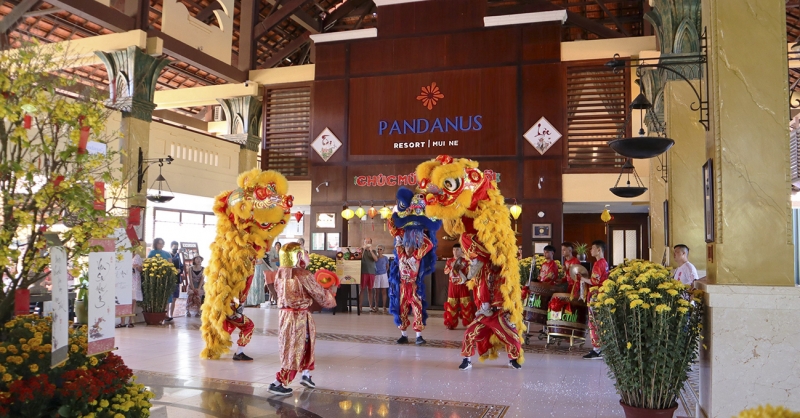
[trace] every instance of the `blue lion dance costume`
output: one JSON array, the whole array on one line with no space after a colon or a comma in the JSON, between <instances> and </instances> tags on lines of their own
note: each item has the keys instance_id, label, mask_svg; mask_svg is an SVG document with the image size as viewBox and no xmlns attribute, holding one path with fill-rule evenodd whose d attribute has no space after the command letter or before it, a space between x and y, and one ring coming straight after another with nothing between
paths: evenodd
<instances>
[{"instance_id":1,"label":"blue lion dance costume","mask_svg":"<svg viewBox=\"0 0 800 418\"><path fill-rule=\"evenodd\" d=\"M389 221L390 232L395 238L395 262L391 265L389 273L389 308L394 317L394 321L403 334L397 343L408 343L406 330L410 324L417 333L417 344L425 343L421 336L427 320L427 307L424 277L435 271L437 239L436 233L442 225L441 221L431 219L425 216L425 201L423 196L405 188L400 188L397 193L397 210ZM412 311L414 315L414 321L412 325L408 318Z\"/></svg>"}]
</instances>

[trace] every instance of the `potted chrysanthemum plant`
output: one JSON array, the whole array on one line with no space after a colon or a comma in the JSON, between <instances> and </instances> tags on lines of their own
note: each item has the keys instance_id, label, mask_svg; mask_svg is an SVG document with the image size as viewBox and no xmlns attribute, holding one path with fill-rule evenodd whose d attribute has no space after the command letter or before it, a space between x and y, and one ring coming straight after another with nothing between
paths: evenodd
<instances>
[{"instance_id":1,"label":"potted chrysanthemum plant","mask_svg":"<svg viewBox=\"0 0 800 418\"><path fill-rule=\"evenodd\" d=\"M169 298L173 291L175 285L178 272L171 261L166 260L158 255L154 257L148 258L143 263L142 276L142 290L143 298L142 305L145 322L149 325L159 325L165 318Z\"/></svg>"},{"instance_id":2,"label":"potted chrysanthemum plant","mask_svg":"<svg viewBox=\"0 0 800 418\"><path fill-rule=\"evenodd\" d=\"M609 277L597 290L598 294L591 306L594 313L594 324L598 332L604 358L621 399L620 403L627 417L671 417L677 406L677 398L687 379L690 366L696 359L702 326L703 306L701 291L695 290L671 278L670 271L662 266L645 260L627 260L610 272Z\"/></svg>"}]
</instances>

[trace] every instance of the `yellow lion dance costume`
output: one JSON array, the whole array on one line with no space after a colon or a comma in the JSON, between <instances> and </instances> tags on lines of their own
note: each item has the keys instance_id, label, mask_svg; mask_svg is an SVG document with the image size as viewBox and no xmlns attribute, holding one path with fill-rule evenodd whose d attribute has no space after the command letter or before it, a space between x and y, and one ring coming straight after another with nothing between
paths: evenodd
<instances>
[{"instance_id":1,"label":"yellow lion dance costume","mask_svg":"<svg viewBox=\"0 0 800 418\"><path fill-rule=\"evenodd\" d=\"M206 345L200 356L205 359L219 359L222 354L227 353L231 345L231 333L238 328L240 332L238 343L239 348L233 360L253 360L243 354L243 348L250 341L254 327L252 321L243 314L244 303L253 278L255 260L263 257L275 238L283 231L289 219L293 197L288 195L288 181L279 172L254 169L240 175L237 180L238 188L232 191L226 191L216 197L213 209L218 218L216 239L212 244L210 261L205 273L206 281L204 288L206 296L202 317L201 333Z\"/></svg>"},{"instance_id":2,"label":"yellow lion dance costume","mask_svg":"<svg viewBox=\"0 0 800 418\"><path fill-rule=\"evenodd\" d=\"M505 349L508 354L510 367L519 369L524 361L521 340L524 331L516 239L511 225L509 212L495 182L477 168L479 163L466 159L454 159L446 154L418 165L416 172L420 187L426 194L426 215L444 220L445 229L448 234L460 234L460 240L463 250L473 263L468 276L468 285L473 291L477 309L475 321L467 327L462 345L463 362L459 368L463 370L471 368L471 358L477 350L481 360L497 358L499 350Z\"/></svg>"}]
</instances>

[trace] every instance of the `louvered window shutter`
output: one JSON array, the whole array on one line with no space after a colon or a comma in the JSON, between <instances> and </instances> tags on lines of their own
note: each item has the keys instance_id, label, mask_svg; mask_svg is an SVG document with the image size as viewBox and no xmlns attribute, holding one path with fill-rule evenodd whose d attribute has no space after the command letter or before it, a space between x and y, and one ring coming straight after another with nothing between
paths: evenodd
<instances>
[{"instance_id":1,"label":"louvered window shutter","mask_svg":"<svg viewBox=\"0 0 800 418\"><path fill-rule=\"evenodd\" d=\"M264 105L264 140L261 158L261 165L264 170L270 169L278 171L291 179L300 179L309 178L309 145L311 106L311 86L302 86L298 87L269 89L265 90Z\"/></svg>"},{"instance_id":2,"label":"louvered window shutter","mask_svg":"<svg viewBox=\"0 0 800 418\"><path fill-rule=\"evenodd\" d=\"M630 135L629 128L624 125L630 93L627 70L616 73L598 61L577 61L565 63L567 87L567 144L566 163L567 171L578 172L618 172L625 160L608 146L607 142L618 137L620 130L625 130L626 135Z\"/></svg>"}]
</instances>

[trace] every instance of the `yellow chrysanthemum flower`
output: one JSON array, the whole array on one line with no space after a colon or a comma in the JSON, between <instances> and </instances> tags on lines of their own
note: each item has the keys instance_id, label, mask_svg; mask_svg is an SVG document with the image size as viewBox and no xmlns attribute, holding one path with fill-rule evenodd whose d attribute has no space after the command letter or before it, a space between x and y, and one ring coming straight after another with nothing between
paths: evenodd
<instances>
[{"instance_id":1,"label":"yellow chrysanthemum flower","mask_svg":"<svg viewBox=\"0 0 800 418\"><path fill-rule=\"evenodd\" d=\"M637 294L630 293L632 294L628 294L627 297L630 300L639 300L640 298L641 297Z\"/></svg>"},{"instance_id":2,"label":"yellow chrysanthemum flower","mask_svg":"<svg viewBox=\"0 0 800 418\"><path fill-rule=\"evenodd\" d=\"M679 313L684 314L688 312L688 308L684 307L679 307L676 309Z\"/></svg>"},{"instance_id":3,"label":"yellow chrysanthemum flower","mask_svg":"<svg viewBox=\"0 0 800 418\"><path fill-rule=\"evenodd\" d=\"M603 302L604 305L615 305L616 301L612 298L606 298Z\"/></svg>"},{"instance_id":4,"label":"yellow chrysanthemum flower","mask_svg":"<svg viewBox=\"0 0 800 418\"><path fill-rule=\"evenodd\" d=\"M677 302L680 305L685 307L690 305L690 303L684 299L678 299Z\"/></svg>"},{"instance_id":5,"label":"yellow chrysanthemum flower","mask_svg":"<svg viewBox=\"0 0 800 418\"><path fill-rule=\"evenodd\" d=\"M679 294L677 290L672 289L669 289L668 291L667 289L667 293L672 296L677 296Z\"/></svg>"},{"instance_id":6,"label":"yellow chrysanthemum flower","mask_svg":"<svg viewBox=\"0 0 800 418\"><path fill-rule=\"evenodd\" d=\"M775 407L768 405L750 409L741 412L738 416L738 418L800 418L800 413L795 412L781 406Z\"/></svg>"},{"instance_id":7,"label":"yellow chrysanthemum flower","mask_svg":"<svg viewBox=\"0 0 800 418\"><path fill-rule=\"evenodd\" d=\"M665 304L660 304L656 306L655 311L658 313L662 313L666 312L671 311L671 307Z\"/></svg>"},{"instance_id":8,"label":"yellow chrysanthemum flower","mask_svg":"<svg viewBox=\"0 0 800 418\"><path fill-rule=\"evenodd\" d=\"M645 302L645 303L642 304L642 308L645 309L649 309L651 308L651 304Z\"/></svg>"},{"instance_id":9,"label":"yellow chrysanthemum flower","mask_svg":"<svg viewBox=\"0 0 800 418\"><path fill-rule=\"evenodd\" d=\"M650 289L645 287L646 288L641 288L639 289L639 293L642 293L647 294L651 292L651 290Z\"/></svg>"},{"instance_id":10,"label":"yellow chrysanthemum flower","mask_svg":"<svg viewBox=\"0 0 800 418\"><path fill-rule=\"evenodd\" d=\"M627 349L631 349L632 345L632 343L631 342L627 342Z\"/></svg>"},{"instance_id":11,"label":"yellow chrysanthemum flower","mask_svg":"<svg viewBox=\"0 0 800 418\"><path fill-rule=\"evenodd\" d=\"M634 300L630 303L630 308L634 308L640 306L644 303L642 300L638 299Z\"/></svg>"}]
</instances>

